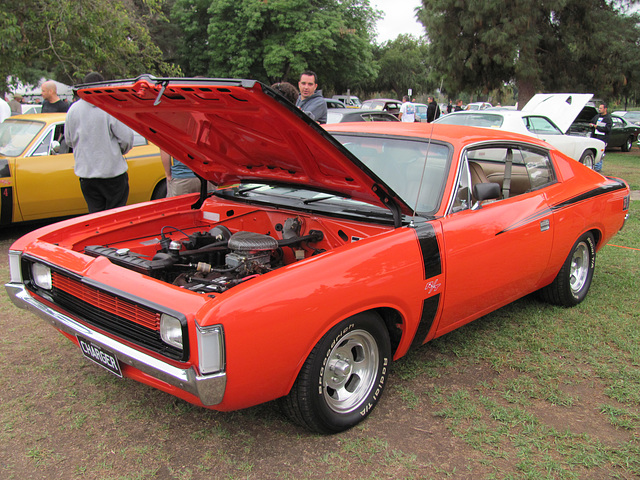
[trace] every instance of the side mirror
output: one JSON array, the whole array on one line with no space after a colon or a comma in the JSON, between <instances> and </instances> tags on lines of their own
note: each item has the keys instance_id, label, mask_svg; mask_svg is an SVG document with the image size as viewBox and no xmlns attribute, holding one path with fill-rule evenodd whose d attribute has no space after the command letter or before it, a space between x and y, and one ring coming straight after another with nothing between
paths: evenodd
<instances>
[{"instance_id":1,"label":"side mirror","mask_svg":"<svg viewBox=\"0 0 640 480\"><path fill-rule=\"evenodd\" d=\"M499 184L495 183L481 183L473 185L473 196L477 202L473 205L472 210L476 210L481 208L481 202L485 200L494 199L500 198L501 193L501 189Z\"/></svg>"},{"instance_id":2,"label":"side mirror","mask_svg":"<svg viewBox=\"0 0 640 480\"><path fill-rule=\"evenodd\" d=\"M56 140L53 140L50 145L49 150L50 148L50 155L57 154L59 153L60 147L60 142Z\"/></svg>"}]
</instances>

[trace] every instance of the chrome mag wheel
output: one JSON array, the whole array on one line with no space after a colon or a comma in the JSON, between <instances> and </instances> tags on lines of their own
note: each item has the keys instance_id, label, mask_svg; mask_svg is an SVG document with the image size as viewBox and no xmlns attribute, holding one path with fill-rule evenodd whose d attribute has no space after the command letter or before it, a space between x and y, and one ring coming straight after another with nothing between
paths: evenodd
<instances>
[{"instance_id":1,"label":"chrome mag wheel","mask_svg":"<svg viewBox=\"0 0 640 480\"><path fill-rule=\"evenodd\" d=\"M376 383L379 361L379 353L377 344L373 336L365 330L354 330L345 335L333 348L329 353L322 378L323 395L328 407L337 413L348 413L362 406L363 401L370 393Z\"/></svg>"}]
</instances>

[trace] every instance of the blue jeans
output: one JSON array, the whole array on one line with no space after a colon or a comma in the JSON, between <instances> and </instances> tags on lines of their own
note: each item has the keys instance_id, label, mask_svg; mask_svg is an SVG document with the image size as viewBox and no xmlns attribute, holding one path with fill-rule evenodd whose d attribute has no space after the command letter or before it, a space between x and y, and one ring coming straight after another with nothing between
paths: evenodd
<instances>
[{"instance_id":1,"label":"blue jeans","mask_svg":"<svg viewBox=\"0 0 640 480\"><path fill-rule=\"evenodd\" d=\"M602 169L603 165L603 161L606 154L606 148L607 144L605 142L605 152L603 152L603 154L600 160L600 161L595 164L593 169L598 172L600 172Z\"/></svg>"}]
</instances>

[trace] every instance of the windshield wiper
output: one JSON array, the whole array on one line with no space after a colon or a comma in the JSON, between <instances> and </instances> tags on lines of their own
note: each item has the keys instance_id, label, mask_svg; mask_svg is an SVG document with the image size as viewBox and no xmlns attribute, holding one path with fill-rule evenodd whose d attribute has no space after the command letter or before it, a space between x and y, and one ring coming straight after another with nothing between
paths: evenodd
<instances>
[{"instance_id":1,"label":"windshield wiper","mask_svg":"<svg viewBox=\"0 0 640 480\"><path fill-rule=\"evenodd\" d=\"M330 199L335 198L337 197L334 195L328 195L328 196L312 198L304 200L303 203L303 204L307 205L312 203L319 202Z\"/></svg>"}]
</instances>

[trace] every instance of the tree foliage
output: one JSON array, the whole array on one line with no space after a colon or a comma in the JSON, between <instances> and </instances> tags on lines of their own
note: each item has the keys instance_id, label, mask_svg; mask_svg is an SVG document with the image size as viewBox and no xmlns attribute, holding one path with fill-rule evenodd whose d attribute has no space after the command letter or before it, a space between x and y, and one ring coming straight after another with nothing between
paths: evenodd
<instances>
[{"instance_id":1,"label":"tree foliage","mask_svg":"<svg viewBox=\"0 0 640 480\"><path fill-rule=\"evenodd\" d=\"M548 0L541 2L526 0L469 2L464 0L424 0L418 17L427 30L430 41L430 58L435 70L441 74L446 85L453 91L474 90L487 91L499 88L509 81L514 81L518 92L518 101L521 106L537 91L570 91L595 93L603 98L620 93L628 77L629 53L640 37L635 16L622 15L618 2L603 0Z\"/></svg>"},{"instance_id":2,"label":"tree foliage","mask_svg":"<svg viewBox=\"0 0 640 480\"><path fill-rule=\"evenodd\" d=\"M0 82L6 91L5 79L9 76L33 83L44 76L66 83L76 83L89 71L99 71L107 78L135 76L142 73L163 74L179 74L178 69L162 61L162 53L151 39L144 17L138 14L140 8L134 8L133 0L20 0L0 0L0 28L2 32L0 47ZM141 7L149 12L157 11L161 0L139 0Z\"/></svg>"},{"instance_id":3,"label":"tree foliage","mask_svg":"<svg viewBox=\"0 0 640 480\"><path fill-rule=\"evenodd\" d=\"M408 89L412 89L413 95L426 94L435 86L429 82L430 69L427 60L427 46L423 40L415 38L409 35L399 35L396 39L384 43L376 49L375 55L379 67L379 71L375 85L376 91L384 91L393 90L398 99L407 94Z\"/></svg>"},{"instance_id":4,"label":"tree foliage","mask_svg":"<svg viewBox=\"0 0 640 480\"><path fill-rule=\"evenodd\" d=\"M280 81L295 81L302 70L309 69L318 72L321 87L339 90L354 89L374 80L377 72L373 59L373 28L379 14L370 7L368 0L177 0L170 17L182 27L184 43L181 52L183 61L181 65L186 74L220 77L253 78L269 83Z\"/></svg>"}]
</instances>

